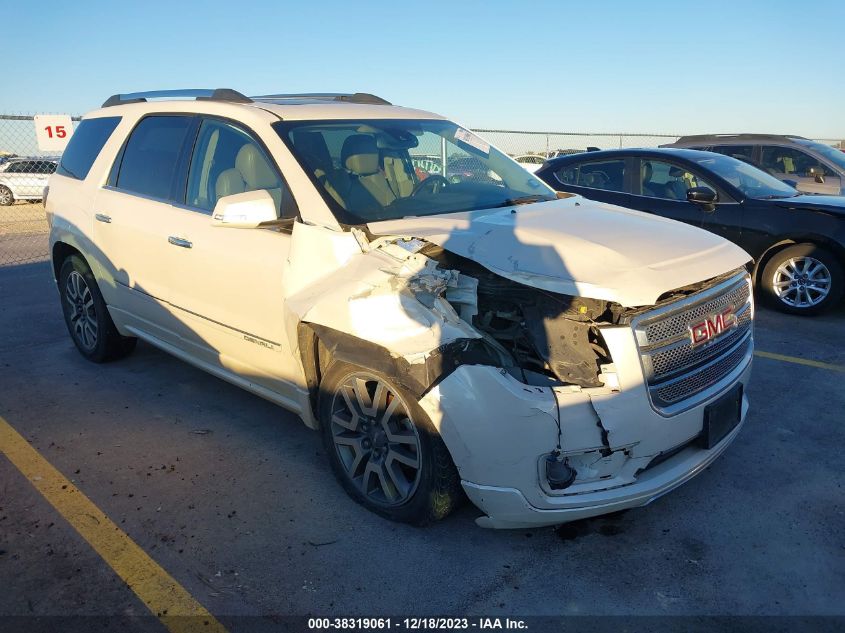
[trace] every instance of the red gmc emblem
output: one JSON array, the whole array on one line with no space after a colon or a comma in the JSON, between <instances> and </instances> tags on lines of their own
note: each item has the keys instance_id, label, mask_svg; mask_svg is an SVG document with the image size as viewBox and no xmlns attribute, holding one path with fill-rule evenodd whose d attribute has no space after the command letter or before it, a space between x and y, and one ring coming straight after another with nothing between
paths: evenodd
<instances>
[{"instance_id":1,"label":"red gmc emblem","mask_svg":"<svg viewBox=\"0 0 845 633\"><path fill-rule=\"evenodd\" d=\"M732 304L720 312L709 315L702 321L693 324L689 326L692 347L696 347L713 339L737 324L736 317L734 313L735 307Z\"/></svg>"}]
</instances>

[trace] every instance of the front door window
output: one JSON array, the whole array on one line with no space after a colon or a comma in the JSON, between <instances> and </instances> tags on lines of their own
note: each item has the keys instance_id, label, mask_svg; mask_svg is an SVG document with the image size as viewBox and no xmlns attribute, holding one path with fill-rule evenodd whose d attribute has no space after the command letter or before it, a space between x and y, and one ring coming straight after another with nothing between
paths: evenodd
<instances>
[{"instance_id":1,"label":"front door window","mask_svg":"<svg viewBox=\"0 0 845 633\"><path fill-rule=\"evenodd\" d=\"M640 178L641 195L654 198L682 201L687 201L687 190L697 187L706 187L716 192L715 187L699 176L689 171L685 168L664 161L648 159L643 159L641 163Z\"/></svg>"}]
</instances>

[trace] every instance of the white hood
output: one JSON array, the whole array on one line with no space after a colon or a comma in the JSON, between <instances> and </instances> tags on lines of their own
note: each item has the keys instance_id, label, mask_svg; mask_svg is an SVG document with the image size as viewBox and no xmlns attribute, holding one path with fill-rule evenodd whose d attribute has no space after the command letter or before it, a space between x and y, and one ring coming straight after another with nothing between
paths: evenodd
<instances>
[{"instance_id":1,"label":"white hood","mask_svg":"<svg viewBox=\"0 0 845 633\"><path fill-rule=\"evenodd\" d=\"M712 233L675 221L574 196L569 198L520 206L377 222L367 225L372 234L422 238L457 254L471 259L503 277L531 286L558 293L612 301L627 307L651 305L665 292L726 273L747 263L751 257L738 246Z\"/></svg>"}]
</instances>

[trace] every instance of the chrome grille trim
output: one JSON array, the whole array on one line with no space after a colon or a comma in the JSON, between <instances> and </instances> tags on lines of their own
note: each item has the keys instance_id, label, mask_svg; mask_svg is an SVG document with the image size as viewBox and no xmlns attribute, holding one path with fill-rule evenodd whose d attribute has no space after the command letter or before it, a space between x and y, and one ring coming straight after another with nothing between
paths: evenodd
<instances>
[{"instance_id":1,"label":"chrome grille trim","mask_svg":"<svg viewBox=\"0 0 845 633\"><path fill-rule=\"evenodd\" d=\"M705 389L715 384L738 367L744 358L749 355L751 345L751 336L749 331L739 343L731 347L729 352L715 358L708 363L676 378L668 381L663 381L650 388L652 399L659 406L668 407Z\"/></svg>"},{"instance_id":2,"label":"chrome grille trim","mask_svg":"<svg viewBox=\"0 0 845 633\"><path fill-rule=\"evenodd\" d=\"M753 350L753 315L754 309L750 276L742 269L726 280L680 300L638 315L631 322L638 347L650 400L653 408L663 415L669 416L691 408L708 397L713 387L721 388L736 378L750 361ZM691 345L690 326L724 309L729 305L735 305L736 324L712 340L696 347Z\"/></svg>"},{"instance_id":3,"label":"chrome grille trim","mask_svg":"<svg viewBox=\"0 0 845 633\"><path fill-rule=\"evenodd\" d=\"M651 372L647 375L650 380L662 380L675 374L706 361L731 347L751 330L752 326L751 306L747 304L740 314L736 315L737 325L717 339L695 348L691 347L688 336L664 347L657 349L648 355L651 363Z\"/></svg>"}]
</instances>

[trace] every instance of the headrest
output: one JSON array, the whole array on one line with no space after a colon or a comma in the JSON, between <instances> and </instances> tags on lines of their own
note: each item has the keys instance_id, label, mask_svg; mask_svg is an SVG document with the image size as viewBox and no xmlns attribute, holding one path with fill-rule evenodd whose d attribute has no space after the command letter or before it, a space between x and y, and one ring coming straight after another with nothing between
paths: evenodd
<instances>
[{"instance_id":1,"label":"headrest","mask_svg":"<svg viewBox=\"0 0 845 633\"><path fill-rule=\"evenodd\" d=\"M325 140L321 133L312 131L295 130L292 135L294 144L300 153L307 156L312 165L312 169L320 168L324 169L331 168L332 164L331 156Z\"/></svg>"},{"instance_id":2,"label":"headrest","mask_svg":"<svg viewBox=\"0 0 845 633\"><path fill-rule=\"evenodd\" d=\"M231 168L225 170L219 174L215 184L215 191L217 199L222 197L245 192L245 185L241 174L238 169Z\"/></svg>"},{"instance_id":3,"label":"headrest","mask_svg":"<svg viewBox=\"0 0 845 633\"><path fill-rule=\"evenodd\" d=\"M650 181L653 173L653 168L650 162L642 162L642 181L645 182Z\"/></svg>"},{"instance_id":4,"label":"headrest","mask_svg":"<svg viewBox=\"0 0 845 633\"><path fill-rule=\"evenodd\" d=\"M379 171L379 155L375 138L369 135L358 134L349 136L344 142L341 153L341 159L343 164L346 169L355 174L363 176L373 174Z\"/></svg>"},{"instance_id":5,"label":"headrest","mask_svg":"<svg viewBox=\"0 0 845 633\"><path fill-rule=\"evenodd\" d=\"M682 178L687 172L683 169L678 167L670 167L669 176L676 178Z\"/></svg>"},{"instance_id":6,"label":"headrest","mask_svg":"<svg viewBox=\"0 0 845 633\"><path fill-rule=\"evenodd\" d=\"M235 165L236 169L240 172L249 190L274 188L279 186L279 180L267 160L262 154L258 148L251 144L246 144L239 151L236 157Z\"/></svg>"}]
</instances>

